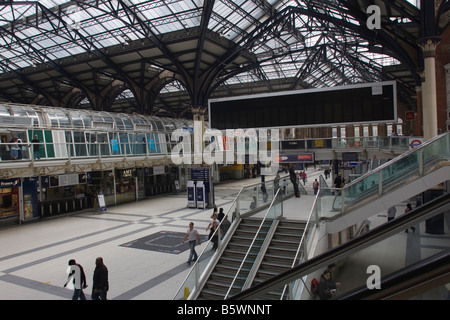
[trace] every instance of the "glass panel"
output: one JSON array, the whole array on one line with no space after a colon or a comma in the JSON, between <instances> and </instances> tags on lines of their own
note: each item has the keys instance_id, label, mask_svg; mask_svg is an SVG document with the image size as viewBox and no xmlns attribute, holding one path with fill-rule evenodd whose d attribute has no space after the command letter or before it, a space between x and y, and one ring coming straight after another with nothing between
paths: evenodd
<instances>
[{"instance_id":1,"label":"glass panel","mask_svg":"<svg viewBox=\"0 0 450 320\"><path fill-rule=\"evenodd\" d=\"M433 169L438 162L442 160L448 160L450 157L450 135L448 133L431 144L424 145L423 149L423 154L422 159L424 167L424 173L426 173Z\"/></svg>"},{"instance_id":2,"label":"glass panel","mask_svg":"<svg viewBox=\"0 0 450 320\"><path fill-rule=\"evenodd\" d=\"M78 156L87 156L87 150L86 148L87 146L84 133L82 132L73 131L74 146L75 150L75 155Z\"/></svg>"},{"instance_id":3,"label":"glass panel","mask_svg":"<svg viewBox=\"0 0 450 320\"><path fill-rule=\"evenodd\" d=\"M68 115L64 113L61 112L57 113L57 114L59 122L59 126L62 128L67 128L71 127L71 124Z\"/></svg>"},{"instance_id":4,"label":"glass panel","mask_svg":"<svg viewBox=\"0 0 450 320\"><path fill-rule=\"evenodd\" d=\"M159 139L159 134L155 134L152 136L154 136L155 152L155 153L159 154L161 153L161 149Z\"/></svg>"},{"instance_id":5,"label":"glass panel","mask_svg":"<svg viewBox=\"0 0 450 320\"><path fill-rule=\"evenodd\" d=\"M40 159L45 158L45 149L42 144L44 140L43 130L28 130L28 141L31 142L34 138L35 135L37 135L37 139L42 143L39 143L38 146L33 145L36 143L31 143L29 150L34 154L34 150L37 150L37 158L35 155L33 159Z\"/></svg>"},{"instance_id":6,"label":"glass panel","mask_svg":"<svg viewBox=\"0 0 450 320\"><path fill-rule=\"evenodd\" d=\"M127 117L122 119L125 127L125 130L132 130L134 129L132 121Z\"/></svg>"},{"instance_id":7,"label":"glass panel","mask_svg":"<svg viewBox=\"0 0 450 320\"><path fill-rule=\"evenodd\" d=\"M88 133L90 132L86 133L86 137L88 150L88 156L97 156L98 154L98 144L96 138L96 134L94 133Z\"/></svg>"},{"instance_id":8,"label":"glass panel","mask_svg":"<svg viewBox=\"0 0 450 320\"><path fill-rule=\"evenodd\" d=\"M123 155L127 154L131 154L131 152L128 138L128 134L126 133L119 133L119 140L121 148L121 150Z\"/></svg>"},{"instance_id":9,"label":"glass panel","mask_svg":"<svg viewBox=\"0 0 450 320\"><path fill-rule=\"evenodd\" d=\"M46 154L48 158L52 158L55 157L53 142L52 132L48 130L44 130L44 138L45 144Z\"/></svg>"},{"instance_id":10,"label":"glass panel","mask_svg":"<svg viewBox=\"0 0 450 320\"><path fill-rule=\"evenodd\" d=\"M235 224L242 215L252 210L254 214L249 216L265 216L265 214L272 219L280 215L281 203L273 205L269 216L268 210L261 210L261 207L266 206L272 202L274 196L273 192L277 192L280 187L280 181L289 176L267 181L263 184L259 183L253 184L243 187L230 207L226 212L225 217L222 221L218 229L222 231L219 238L218 249L227 244L227 239L233 235L227 231L235 229ZM183 299L184 289L187 286L192 294L197 284L196 279L200 278L206 267L219 250L212 252L207 244L204 250L199 256L198 260L181 286L174 299ZM286 195L293 195L293 188L290 182L285 190ZM280 199L284 198L281 190L279 194ZM229 226L223 221L228 221L232 224ZM265 188L260 188L264 185Z\"/></svg>"},{"instance_id":11,"label":"glass panel","mask_svg":"<svg viewBox=\"0 0 450 320\"><path fill-rule=\"evenodd\" d=\"M92 126L92 117L89 115L82 115L82 119L84 123L84 127L87 128L91 128Z\"/></svg>"},{"instance_id":12,"label":"glass panel","mask_svg":"<svg viewBox=\"0 0 450 320\"><path fill-rule=\"evenodd\" d=\"M321 288L318 295L314 295L310 290L310 285L313 278L320 280L324 277L323 273L327 268L322 267L313 269L303 278L306 289L300 297L289 297L292 299L300 299L304 300L317 299L327 300L336 298L355 289L367 287L368 283L372 284L369 277L375 273L372 271L368 273L368 266L376 267L382 279L405 268L446 250L450 245L450 238L443 235L432 235L426 234L426 221L415 225L415 232L411 230L407 233L403 230L389 237L350 255L341 260L332 261L336 266L331 273L331 280L326 285L324 279L320 283ZM436 244L431 246L424 245L416 241L409 241L410 237L421 237L425 237L423 241ZM288 284L289 286L294 287L299 285L300 278ZM434 296L442 298L446 295L439 294Z\"/></svg>"},{"instance_id":13,"label":"glass panel","mask_svg":"<svg viewBox=\"0 0 450 320\"><path fill-rule=\"evenodd\" d=\"M247 252L227 293L225 299L232 296L237 293L241 292L245 285L247 285L249 280L248 277L253 269L258 266L254 265L261 253L262 248L271 241L271 238L267 236L271 229L275 227L274 221L282 215L282 202L285 192L287 192L286 188L282 189L279 189L275 196L276 197L268 211L267 211L259 228Z\"/></svg>"},{"instance_id":14,"label":"glass panel","mask_svg":"<svg viewBox=\"0 0 450 320\"><path fill-rule=\"evenodd\" d=\"M100 155L103 156L107 156L111 154L109 147L108 133L98 133L97 136L97 140L99 145L100 151Z\"/></svg>"},{"instance_id":15,"label":"glass panel","mask_svg":"<svg viewBox=\"0 0 450 320\"><path fill-rule=\"evenodd\" d=\"M155 134L151 133L149 133L148 136L148 143L149 153L153 154L156 153L156 147Z\"/></svg>"},{"instance_id":16,"label":"glass panel","mask_svg":"<svg viewBox=\"0 0 450 320\"><path fill-rule=\"evenodd\" d=\"M110 133L111 150L113 155L120 155L121 153L118 137L118 133L114 132L116 133Z\"/></svg>"},{"instance_id":17,"label":"glass panel","mask_svg":"<svg viewBox=\"0 0 450 320\"><path fill-rule=\"evenodd\" d=\"M68 153L69 157L71 157L75 156L74 144L73 143L72 136L72 132L70 131L65 131L65 136Z\"/></svg>"},{"instance_id":18,"label":"glass panel","mask_svg":"<svg viewBox=\"0 0 450 320\"><path fill-rule=\"evenodd\" d=\"M141 155L146 154L146 137L145 133L138 133L140 134L131 135L132 141L132 153L135 155Z\"/></svg>"},{"instance_id":19,"label":"glass panel","mask_svg":"<svg viewBox=\"0 0 450 320\"><path fill-rule=\"evenodd\" d=\"M81 116L79 114L72 112L71 115L72 121L74 128L83 128L83 122Z\"/></svg>"},{"instance_id":20,"label":"glass panel","mask_svg":"<svg viewBox=\"0 0 450 320\"><path fill-rule=\"evenodd\" d=\"M114 118L116 125L116 129L119 130L124 130L125 126L123 123L122 119L120 117L116 116Z\"/></svg>"}]
</instances>

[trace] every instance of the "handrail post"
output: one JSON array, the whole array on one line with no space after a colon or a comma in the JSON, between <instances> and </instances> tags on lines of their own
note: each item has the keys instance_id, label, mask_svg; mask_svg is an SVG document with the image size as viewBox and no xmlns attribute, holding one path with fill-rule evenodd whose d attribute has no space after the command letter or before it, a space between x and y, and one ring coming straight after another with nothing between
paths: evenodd
<instances>
[{"instance_id":1,"label":"handrail post","mask_svg":"<svg viewBox=\"0 0 450 320\"><path fill-rule=\"evenodd\" d=\"M381 169L378 173L378 194L381 196L383 192L382 187L382 171Z\"/></svg>"},{"instance_id":2,"label":"handrail post","mask_svg":"<svg viewBox=\"0 0 450 320\"><path fill-rule=\"evenodd\" d=\"M419 149L418 152L418 166L419 176L422 177L424 172L423 149Z\"/></svg>"}]
</instances>

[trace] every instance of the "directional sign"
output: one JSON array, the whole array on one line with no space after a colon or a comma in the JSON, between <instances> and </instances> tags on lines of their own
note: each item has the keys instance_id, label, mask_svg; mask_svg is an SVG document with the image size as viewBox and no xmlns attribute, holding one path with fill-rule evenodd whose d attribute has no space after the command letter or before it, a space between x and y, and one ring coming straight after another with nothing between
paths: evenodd
<instances>
[{"instance_id":1,"label":"directional sign","mask_svg":"<svg viewBox=\"0 0 450 320\"><path fill-rule=\"evenodd\" d=\"M423 143L423 138L409 138L409 149L411 150L419 146Z\"/></svg>"}]
</instances>

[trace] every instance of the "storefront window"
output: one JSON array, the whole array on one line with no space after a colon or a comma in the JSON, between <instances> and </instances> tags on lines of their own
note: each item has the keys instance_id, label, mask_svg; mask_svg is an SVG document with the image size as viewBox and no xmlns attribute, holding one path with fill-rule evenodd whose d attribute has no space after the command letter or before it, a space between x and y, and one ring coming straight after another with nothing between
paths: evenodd
<instances>
[{"instance_id":1,"label":"storefront window","mask_svg":"<svg viewBox=\"0 0 450 320\"><path fill-rule=\"evenodd\" d=\"M0 218L13 216L18 215L18 202L18 188L0 188Z\"/></svg>"}]
</instances>

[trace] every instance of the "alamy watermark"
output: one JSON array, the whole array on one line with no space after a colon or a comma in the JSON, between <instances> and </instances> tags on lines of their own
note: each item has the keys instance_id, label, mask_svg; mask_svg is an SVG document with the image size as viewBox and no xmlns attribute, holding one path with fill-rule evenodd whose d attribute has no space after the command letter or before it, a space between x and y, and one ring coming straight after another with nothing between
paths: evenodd
<instances>
[{"instance_id":1,"label":"alamy watermark","mask_svg":"<svg viewBox=\"0 0 450 320\"><path fill-rule=\"evenodd\" d=\"M192 142L190 131L180 129L176 129L171 136L171 141L178 143L172 148L171 157L172 162L177 165L184 164L205 164L209 165L216 164L255 164L259 161L263 166L262 173L268 175L277 173L279 165L279 129L249 129L245 130L241 129L229 129L225 130L225 135L222 131L215 129L206 129L202 135L202 126L200 121L194 121L194 133Z\"/></svg>"},{"instance_id":2,"label":"alamy watermark","mask_svg":"<svg viewBox=\"0 0 450 320\"><path fill-rule=\"evenodd\" d=\"M372 30L377 29L381 29L381 10L379 6L375 5L371 5L367 7L366 13L371 15L367 18L366 24L368 29Z\"/></svg>"},{"instance_id":3,"label":"alamy watermark","mask_svg":"<svg viewBox=\"0 0 450 320\"><path fill-rule=\"evenodd\" d=\"M366 273L371 275L367 278L366 284L367 288L371 290L376 289L381 289L381 268L377 265L371 265L367 267Z\"/></svg>"}]
</instances>

